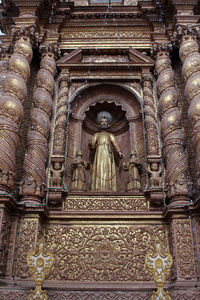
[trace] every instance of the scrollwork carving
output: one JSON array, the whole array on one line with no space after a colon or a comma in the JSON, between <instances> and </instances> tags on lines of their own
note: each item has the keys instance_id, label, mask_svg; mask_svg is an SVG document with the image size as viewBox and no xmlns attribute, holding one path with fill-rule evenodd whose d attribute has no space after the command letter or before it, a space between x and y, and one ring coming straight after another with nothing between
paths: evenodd
<instances>
[{"instance_id":1,"label":"scrollwork carving","mask_svg":"<svg viewBox=\"0 0 200 300\"><path fill-rule=\"evenodd\" d=\"M149 211L149 200L148 200L143 196L128 196L124 197L120 196L109 196L105 197L95 196L97 197L92 196L88 197L89 196L69 196L64 200L63 205L63 210L68 211L79 211L79 212L83 211L87 212L87 210L92 211L123 211L121 212L128 211Z\"/></svg>"},{"instance_id":2,"label":"scrollwork carving","mask_svg":"<svg viewBox=\"0 0 200 300\"><path fill-rule=\"evenodd\" d=\"M175 261L176 271L175 269L177 279L182 280L186 279L187 280L196 280L197 276L196 266L195 259L195 255L194 251L193 242L192 229L190 220L186 219L182 219L184 220L173 220L172 223L171 228L173 240L173 246L172 244L174 261Z\"/></svg>"},{"instance_id":3,"label":"scrollwork carving","mask_svg":"<svg viewBox=\"0 0 200 300\"><path fill-rule=\"evenodd\" d=\"M20 225L20 233L18 237L17 246L18 244L17 250L18 248L16 259L16 272L15 274L17 278L31 278L30 272L26 260L27 254L29 250L34 248L37 242L38 228L38 219L32 218L28 219L22 219Z\"/></svg>"},{"instance_id":4,"label":"scrollwork carving","mask_svg":"<svg viewBox=\"0 0 200 300\"><path fill-rule=\"evenodd\" d=\"M110 226L94 225L90 226L84 225L78 226L50 225L45 228L45 236L48 248L52 252L56 258L52 269L47 277L50 280L85 281L136 281L144 280L149 282L151 278L144 266L145 254L154 246L156 239L159 239L165 249L167 246L167 236L166 227L161 225L151 226L133 225L135 226Z\"/></svg>"}]
</instances>

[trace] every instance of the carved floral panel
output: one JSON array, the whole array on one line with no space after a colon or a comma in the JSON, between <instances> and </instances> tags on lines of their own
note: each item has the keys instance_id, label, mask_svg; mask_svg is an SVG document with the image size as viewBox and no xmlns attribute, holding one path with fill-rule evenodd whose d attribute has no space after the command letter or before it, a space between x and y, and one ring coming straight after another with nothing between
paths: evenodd
<instances>
[{"instance_id":1,"label":"carved floral panel","mask_svg":"<svg viewBox=\"0 0 200 300\"><path fill-rule=\"evenodd\" d=\"M175 259L175 264L177 269L178 277L182 279L188 279L186 280L196 279L197 274L196 271L195 254L193 244L193 240L191 223L189 219L184 219L182 220L174 220L173 226L174 236L174 244L176 248Z\"/></svg>"},{"instance_id":2,"label":"carved floral panel","mask_svg":"<svg viewBox=\"0 0 200 300\"><path fill-rule=\"evenodd\" d=\"M48 225L45 234L46 236L47 248L52 252L55 258L54 264L52 269L46 279L58 280L79 281L88 281L92 282L99 281L139 281L143 280L150 281L151 277L144 265L145 257L146 253L155 246L155 241L159 240L163 248L168 249L167 230L166 226L156 225L158 226L141 225L127 226L94 225L88 226L84 225L80 226L72 226Z\"/></svg>"},{"instance_id":3,"label":"carved floral panel","mask_svg":"<svg viewBox=\"0 0 200 300\"><path fill-rule=\"evenodd\" d=\"M16 276L21 278L25 278L29 277L30 279L31 275L27 263L27 254L29 250L34 249L36 241L38 234L38 219L31 218L29 219L22 219L21 221L19 234L17 244L18 248L16 260Z\"/></svg>"}]
</instances>

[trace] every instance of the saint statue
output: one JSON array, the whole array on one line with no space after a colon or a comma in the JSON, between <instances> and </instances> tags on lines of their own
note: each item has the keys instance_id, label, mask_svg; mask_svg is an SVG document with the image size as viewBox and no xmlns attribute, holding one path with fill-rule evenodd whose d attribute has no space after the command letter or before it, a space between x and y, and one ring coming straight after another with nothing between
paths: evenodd
<instances>
[{"instance_id":1,"label":"saint statue","mask_svg":"<svg viewBox=\"0 0 200 300\"><path fill-rule=\"evenodd\" d=\"M88 164L83 160L82 155L82 151L77 151L76 154L76 156L72 163L73 173L72 180L72 184L71 191L86 191L87 189L87 187L85 179L85 169L88 168Z\"/></svg>"},{"instance_id":2,"label":"saint statue","mask_svg":"<svg viewBox=\"0 0 200 300\"><path fill-rule=\"evenodd\" d=\"M121 151L114 135L107 132L106 129L109 128L112 122L112 117L110 113L105 111L101 111L97 116L97 121L101 130L101 131L95 134L92 138L91 142L89 142L89 146L90 150L95 152L94 155L94 159L92 169L92 180L91 189L92 191L107 192L117 192L117 173L116 171L117 167L115 155L115 151L121 160L124 156Z\"/></svg>"},{"instance_id":3,"label":"saint statue","mask_svg":"<svg viewBox=\"0 0 200 300\"><path fill-rule=\"evenodd\" d=\"M142 188L140 175L139 170L140 172L142 168L142 164L140 160L137 155L137 153L138 152L134 151L130 154L130 158L129 161L127 165L125 163L124 168L124 170L128 171L128 178L127 191L142 191Z\"/></svg>"}]
</instances>

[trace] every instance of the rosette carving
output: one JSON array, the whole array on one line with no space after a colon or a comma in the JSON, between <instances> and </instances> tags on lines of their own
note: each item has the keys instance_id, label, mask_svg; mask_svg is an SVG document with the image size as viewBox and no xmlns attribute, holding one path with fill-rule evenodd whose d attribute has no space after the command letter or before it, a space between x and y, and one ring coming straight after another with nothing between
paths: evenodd
<instances>
[{"instance_id":1,"label":"rosette carving","mask_svg":"<svg viewBox=\"0 0 200 300\"><path fill-rule=\"evenodd\" d=\"M159 153L158 139L157 132L157 127L156 114L154 104L153 94L152 83L152 75L149 73L145 74L143 74L143 96L145 117L145 121L147 136L147 148L148 156L154 155L158 155Z\"/></svg>"},{"instance_id":2,"label":"rosette carving","mask_svg":"<svg viewBox=\"0 0 200 300\"><path fill-rule=\"evenodd\" d=\"M64 145L66 126L66 119L68 100L69 80L69 73L67 72L62 72L59 79L59 91L57 107L56 112L56 117L55 126L54 137L53 150L53 154L57 156L64 156L64 151L65 143Z\"/></svg>"},{"instance_id":3,"label":"rosette carving","mask_svg":"<svg viewBox=\"0 0 200 300\"><path fill-rule=\"evenodd\" d=\"M161 117L161 130L163 142L163 153L165 161L166 173L166 185L168 189L168 197L178 196L187 196L187 160L184 149L184 134L181 128L181 114L178 108L177 103L177 99L178 97L174 82L175 74L171 67L171 63L168 50L165 45L154 44L154 48L156 57L156 62L155 67L157 75L158 75L157 86L158 95L160 95L158 109L159 107L159 113ZM174 200L171 198L171 202Z\"/></svg>"},{"instance_id":4,"label":"rosette carving","mask_svg":"<svg viewBox=\"0 0 200 300\"><path fill-rule=\"evenodd\" d=\"M182 69L182 73L186 83L185 88L185 95L189 102L189 107L188 116L191 123L193 127L192 138L193 146L195 150L196 154L197 185L200 189L200 57L199 48L197 40L200 32L199 26L193 26L189 25L187 26L178 26L176 31L174 35L175 40L179 42L180 44L179 56L183 64Z\"/></svg>"},{"instance_id":5,"label":"rosette carving","mask_svg":"<svg viewBox=\"0 0 200 300\"><path fill-rule=\"evenodd\" d=\"M31 126L29 130L28 136L27 151L26 151L23 169L24 169L24 176L21 185L20 193L25 196L22 201L27 202L40 202L41 198L43 198L45 194L46 178L46 162L48 154L48 141L50 129L50 120L52 109L52 97L54 92L55 84L54 77L56 73L55 51L53 46L47 44L41 47L42 54L42 58L40 66L40 69L37 74L37 87L33 95L34 107L31 111L30 116Z\"/></svg>"},{"instance_id":6,"label":"rosette carving","mask_svg":"<svg viewBox=\"0 0 200 300\"><path fill-rule=\"evenodd\" d=\"M9 190L13 185L13 179L15 168L15 154L19 139L19 129L18 127L23 119L23 106L22 104L27 94L27 90L26 83L30 75L30 69L29 64L32 58L32 37L31 32L33 32L33 27L22 27L20 28L12 27L13 39L13 53L8 62L8 72L7 69L7 63L8 55L4 55L1 50L1 57L3 54L4 60L0 65L4 69L0 76L0 83L2 90L0 97L0 167L1 165L0 174L0 188L3 190ZM9 46L7 50L11 49Z\"/></svg>"}]
</instances>

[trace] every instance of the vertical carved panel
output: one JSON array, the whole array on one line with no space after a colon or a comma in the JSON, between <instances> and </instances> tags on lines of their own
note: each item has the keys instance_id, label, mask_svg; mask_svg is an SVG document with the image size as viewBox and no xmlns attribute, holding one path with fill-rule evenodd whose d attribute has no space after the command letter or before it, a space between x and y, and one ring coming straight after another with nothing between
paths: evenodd
<instances>
[{"instance_id":1,"label":"vertical carved panel","mask_svg":"<svg viewBox=\"0 0 200 300\"><path fill-rule=\"evenodd\" d=\"M65 169L65 181L67 189L68 190L70 190L71 186L72 171L71 167L71 163L74 158L75 150L75 137L76 139L75 130L74 122L70 120L67 135L68 136L67 143L67 155Z\"/></svg>"},{"instance_id":2,"label":"vertical carved panel","mask_svg":"<svg viewBox=\"0 0 200 300\"><path fill-rule=\"evenodd\" d=\"M10 236L11 224L10 216L8 214L5 210L1 210L3 211L0 211L0 276L5 275L8 256L9 246L9 240Z\"/></svg>"},{"instance_id":3,"label":"vertical carved panel","mask_svg":"<svg viewBox=\"0 0 200 300\"><path fill-rule=\"evenodd\" d=\"M16 278L20 278L24 279L27 278L31 278L31 277L27 263L27 259L26 261L28 251L32 249L35 249L37 242L38 239L39 221L37 218L22 218L21 220L18 237L17 244L17 252L16 257L15 274Z\"/></svg>"},{"instance_id":4,"label":"vertical carved panel","mask_svg":"<svg viewBox=\"0 0 200 300\"><path fill-rule=\"evenodd\" d=\"M191 223L189 219L174 219L171 224L172 246L173 247L172 251L174 259L175 267L175 278L177 278L177 280L195 280L197 279L197 275L195 259L195 254L193 244L193 240Z\"/></svg>"}]
</instances>

